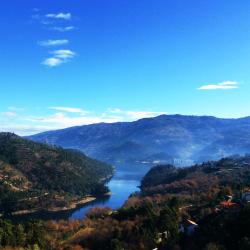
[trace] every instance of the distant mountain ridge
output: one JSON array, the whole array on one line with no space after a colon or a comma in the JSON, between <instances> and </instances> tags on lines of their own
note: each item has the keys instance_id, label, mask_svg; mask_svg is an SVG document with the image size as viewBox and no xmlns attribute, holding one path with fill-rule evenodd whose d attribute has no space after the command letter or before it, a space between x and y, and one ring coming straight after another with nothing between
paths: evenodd
<instances>
[{"instance_id":1,"label":"distant mountain ridge","mask_svg":"<svg viewBox=\"0 0 250 250\"><path fill-rule=\"evenodd\" d=\"M46 132L28 137L30 139L39 142L58 145L67 148L77 149L92 157L111 163L168 163L176 163L180 165L189 165L193 162L201 162L207 160L215 160L225 156L237 154L244 154L250 152L250 117L235 119L223 119L209 116L162 115L154 118L145 118L134 122L102 123L68 128L60 130Z\"/></svg>"}]
</instances>

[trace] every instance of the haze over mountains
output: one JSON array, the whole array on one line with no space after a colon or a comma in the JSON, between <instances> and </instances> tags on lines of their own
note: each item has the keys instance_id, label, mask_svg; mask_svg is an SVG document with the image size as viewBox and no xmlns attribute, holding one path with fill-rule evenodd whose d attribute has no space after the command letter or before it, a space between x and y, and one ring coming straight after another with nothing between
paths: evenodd
<instances>
[{"instance_id":1,"label":"haze over mountains","mask_svg":"<svg viewBox=\"0 0 250 250\"><path fill-rule=\"evenodd\" d=\"M176 165L189 165L195 162L199 162L218 159L224 156L249 153L250 151L250 117L235 119L222 119L208 116L162 115L157 117L143 119L133 122L121 122L109 124L104 123L73 127L60 130L46 132L27 137L35 141L58 145L67 148L71 148L81 150L87 155L103 161L116 164L125 163L141 163L145 164L168 163L173 163Z\"/></svg>"}]
</instances>

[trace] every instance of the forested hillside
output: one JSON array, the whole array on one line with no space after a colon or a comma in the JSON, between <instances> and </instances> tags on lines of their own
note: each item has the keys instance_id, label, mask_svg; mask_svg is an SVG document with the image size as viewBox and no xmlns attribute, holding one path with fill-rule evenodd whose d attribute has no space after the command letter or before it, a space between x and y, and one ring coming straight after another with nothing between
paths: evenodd
<instances>
[{"instance_id":1,"label":"forested hillside","mask_svg":"<svg viewBox=\"0 0 250 250\"><path fill-rule=\"evenodd\" d=\"M98 161L91 159L80 152L50 146L30 141L22 138L10 133L0 133L0 211L7 213L20 210L30 210L34 208L59 207L65 207L73 199L85 197L87 195L100 195L106 192L105 181L112 176L112 167Z\"/></svg>"},{"instance_id":2,"label":"forested hillside","mask_svg":"<svg viewBox=\"0 0 250 250\"><path fill-rule=\"evenodd\" d=\"M28 227L24 233L27 240L21 246L26 246L29 242L36 243L41 249L64 250L80 250L84 249L95 250L150 250L154 249L165 250L233 250L237 249L244 250L249 249L250 243L250 207L247 196L250 192L250 156L242 157L227 158L214 162L208 162L187 168L176 168L170 165L153 167L144 178L141 185L141 192L132 195L121 209L114 211L108 208L94 208L90 210L84 220L74 221L51 221L40 224L34 223L34 229L44 233L30 241ZM16 231L20 234L19 225L12 225L10 235L16 239L13 235ZM10 222L2 222L6 225ZM47 248L44 248L45 243Z\"/></svg>"},{"instance_id":3,"label":"forested hillside","mask_svg":"<svg viewBox=\"0 0 250 250\"><path fill-rule=\"evenodd\" d=\"M219 161L205 163L186 168L177 168L170 165L153 167L144 178L141 185L141 192L131 196L124 206L117 211L101 210L92 210L83 224L84 230L78 231L67 241L68 245L79 244L85 249L101 250L103 245L107 247L103 249L132 249L150 250L156 248L160 250L175 249L195 250L206 249L231 249L249 249L250 243L250 231L249 227L250 207L243 195L250 189L250 156L243 157L225 158Z\"/></svg>"},{"instance_id":4,"label":"forested hillside","mask_svg":"<svg viewBox=\"0 0 250 250\"><path fill-rule=\"evenodd\" d=\"M250 156L243 157L225 158L219 161L205 163L186 168L176 168L170 165L158 166L151 169L144 178L141 185L141 191L132 195L121 209L114 211L108 208L94 208L88 212L84 220L70 221L50 221L41 223L35 222L24 227L19 224L12 224L7 221L2 221L3 227L9 227L9 233L4 235L1 242L3 246L9 245L13 246L28 246L35 243L40 249L63 250L121 250L125 249L134 250L150 250L154 249L165 250L233 250L237 249L244 250L249 249L250 243L250 207L249 203L250 197ZM22 243L17 242L21 236ZM34 225L31 231L30 225Z\"/></svg>"}]
</instances>

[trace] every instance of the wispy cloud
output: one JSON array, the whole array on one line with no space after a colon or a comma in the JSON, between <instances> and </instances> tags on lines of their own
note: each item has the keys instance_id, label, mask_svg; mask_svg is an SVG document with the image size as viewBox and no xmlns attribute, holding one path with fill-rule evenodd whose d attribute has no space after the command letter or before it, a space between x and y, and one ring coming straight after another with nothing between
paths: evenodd
<instances>
[{"instance_id":1,"label":"wispy cloud","mask_svg":"<svg viewBox=\"0 0 250 250\"><path fill-rule=\"evenodd\" d=\"M14 112L8 111L0 113L5 117L8 118L12 118L17 116L18 115Z\"/></svg>"},{"instance_id":2,"label":"wispy cloud","mask_svg":"<svg viewBox=\"0 0 250 250\"><path fill-rule=\"evenodd\" d=\"M224 90L235 89L239 88L239 83L235 81L223 81L225 82L221 82L216 84L212 84L204 85L198 88L198 90Z\"/></svg>"},{"instance_id":3,"label":"wispy cloud","mask_svg":"<svg viewBox=\"0 0 250 250\"><path fill-rule=\"evenodd\" d=\"M63 60L59 58L51 57L52 58L48 58L43 61L42 64L47 66L49 67L53 67L61 65L63 62L64 64L64 60Z\"/></svg>"},{"instance_id":4,"label":"wispy cloud","mask_svg":"<svg viewBox=\"0 0 250 250\"><path fill-rule=\"evenodd\" d=\"M44 26L48 30L61 32L65 32L70 31L75 29L75 26L71 25L71 22L62 24L62 21L66 21L64 20L70 21L72 18L72 14L69 12L50 13L46 14L42 14L40 10L38 9L33 9L34 15L32 15L32 19L37 21ZM48 67L52 68L63 64L70 61L76 54L72 50L66 49L62 49L58 50L50 51L50 55L45 58L42 62L42 64ZM47 40L43 40L38 42L38 45L46 47L60 46L69 44L69 40L67 39L49 39Z\"/></svg>"},{"instance_id":5,"label":"wispy cloud","mask_svg":"<svg viewBox=\"0 0 250 250\"><path fill-rule=\"evenodd\" d=\"M49 67L53 67L58 66L69 61L69 59L71 59L75 56L75 52L74 52L70 50L65 50L65 49L63 50L56 50L51 52L51 53L53 56L44 60L42 63L43 64Z\"/></svg>"},{"instance_id":6,"label":"wispy cloud","mask_svg":"<svg viewBox=\"0 0 250 250\"><path fill-rule=\"evenodd\" d=\"M62 13L64 12L56 13L42 14L40 10L38 8L35 12L33 9L32 19L35 20L39 21L41 24L51 26L49 25L57 26L62 25L61 21L71 21L72 17L72 14L70 13ZM66 26L69 27L74 27L72 26Z\"/></svg>"},{"instance_id":7,"label":"wispy cloud","mask_svg":"<svg viewBox=\"0 0 250 250\"><path fill-rule=\"evenodd\" d=\"M161 112L145 111L135 110L137 111L127 110L122 110L118 108L114 108L116 109L109 109L108 112L109 113L118 115L121 118L125 120L134 120L143 118L147 118L157 116L162 114L166 114L165 112Z\"/></svg>"},{"instance_id":8,"label":"wispy cloud","mask_svg":"<svg viewBox=\"0 0 250 250\"><path fill-rule=\"evenodd\" d=\"M21 125L14 123L10 123L6 125L1 124L0 127L0 132L8 132L15 133L21 136L23 136L37 133L49 130L52 128L49 126L31 125Z\"/></svg>"},{"instance_id":9,"label":"wispy cloud","mask_svg":"<svg viewBox=\"0 0 250 250\"><path fill-rule=\"evenodd\" d=\"M45 125L50 127L50 129L58 129L65 128L73 126L77 126L90 124L104 122L108 123L117 122L117 118L105 116L106 117L100 116L96 116L92 114L88 115L72 115L61 112L59 112L48 116L39 117L35 116L28 117L27 116L26 121L38 123L41 125Z\"/></svg>"},{"instance_id":10,"label":"wispy cloud","mask_svg":"<svg viewBox=\"0 0 250 250\"><path fill-rule=\"evenodd\" d=\"M20 135L27 135L44 131L59 129L65 128L73 126L77 126L103 122L108 123L129 121L133 121L137 120L141 118L152 117L162 114L165 114L165 112L161 112L130 110L122 110L118 108L108 109L101 113L97 113L82 109L77 107L55 106L47 107L47 115L41 116L34 115L25 113L16 113L12 115L7 113L8 111L0 113L0 131L7 131L14 132ZM55 112L51 111L55 110Z\"/></svg>"},{"instance_id":11,"label":"wispy cloud","mask_svg":"<svg viewBox=\"0 0 250 250\"><path fill-rule=\"evenodd\" d=\"M41 124L45 124L51 126L51 129L65 128L67 127L84 125L103 122L108 123L128 121L134 121L139 119L144 118L154 117L158 115L163 114L163 112L155 112L139 111L141 112L135 111L123 111L118 114L114 115L113 113L108 110L98 115L94 114L89 111L79 112L80 110L72 108L57 107L61 112L56 113L48 116L39 117L33 116L26 118L27 121L35 122L39 122L41 126ZM76 113L73 115L69 114L71 113ZM72 112L76 110L78 112Z\"/></svg>"},{"instance_id":12,"label":"wispy cloud","mask_svg":"<svg viewBox=\"0 0 250 250\"><path fill-rule=\"evenodd\" d=\"M48 39L50 40L40 41L37 43L41 46L47 46L45 47L50 46L56 46L65 45L69 43L69 40L65 39L61 39L57 40Z\"/></svg>"},{"instance_id":13,"label":"wispy cloud","mask_svg":"<svg viewBox=\"0 0 250 250\"><path fill-rule=\"evenodd\" d=\"M64 50L56 50L50 53L55 54L53 55L57 58L65 59L72 58L75 56L75 52L74 52L70 50L62 49Z\"/></svg>"},{"instance_id":14,"label":"wispy cloud","mask_svg":"<svg viewBox=\"0 0 250 250\"><path fill-rule=\"evenodd\" d=\"M59 106L52 106L54 107L49 107L49 109L54 110L67 112L72 113L79 113L84 114L88 112L89 111L86 111L80 108L67 107Z\"/></svg>"},{"instance_id":15,"label":"wispy cloud","mask_svg":"<svg viewBox=\"0 0 250 250\"><path fill-rule=\"evenodd\" d=\"M61 32L64 32L71 31L75 29L77 29L73 26L59 27L56 26L49 29Z\"/></svg>"},{"instance_id":16,"label":"wispy cloud","mask_svg":"<svg viewBox=\"0 0 250 250\"><path fill-rule=\"evenodd\" d=\"M53 13L47 14L46 17L49 18L59 19L70 20L72 17L71 13L64 13L60 12L62 13L56 13L58 14Z\"/></svg>"}]
</instances>

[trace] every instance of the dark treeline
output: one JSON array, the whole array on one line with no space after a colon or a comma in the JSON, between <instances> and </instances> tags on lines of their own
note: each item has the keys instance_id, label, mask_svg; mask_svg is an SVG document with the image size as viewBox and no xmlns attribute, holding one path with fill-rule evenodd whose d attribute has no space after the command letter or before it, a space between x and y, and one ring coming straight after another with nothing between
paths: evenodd
<instances>
[{"instance_id":1,"label":"dark treeline","mask_svg":"<svg viewBox=\"0 0 250 250\"><path fill-rule=\"evenodd\" d=\"M32 221L25 223L19 224L15 224L8 220L5 220L1 219L0 222L0 247L1 249L7 246L12 247L18 247L18 249L24 248L28 250L39 249L47 249L48 243L48 242L45 238L46 233L45 232L45 226L43 222L36 221Z\"/></svg>"}]
</instances>

